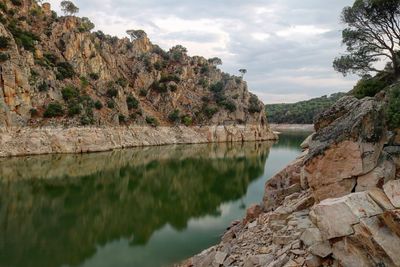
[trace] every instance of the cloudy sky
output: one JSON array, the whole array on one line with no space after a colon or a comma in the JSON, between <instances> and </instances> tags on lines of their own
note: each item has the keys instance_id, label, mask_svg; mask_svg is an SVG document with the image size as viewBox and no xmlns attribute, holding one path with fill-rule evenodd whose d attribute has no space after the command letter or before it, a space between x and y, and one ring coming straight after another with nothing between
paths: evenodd
<instances>
[{"instance_id":1,"label":"cloudy sky","mask_svg":"<svg viewBox=\"0 0 400 267\"><path fill-rule=\"evenodd\" d=\"M80 8L79 16L87 16L96 24L96 28L112 35L123 37L127 29L144 29L152 41L167 50L177 43L187 47L190 55L199 55L207 57L220 57L223 61L222 69L232 74L238 74L238 68L245 68L249 71L245 78L248 82L250 90L255 93L266 103L294 102L340 91L349 91L358 77L343 77L332 70L332 59L343 51L341 44L341 25L339 19L342 8L352 4L355 0L203 0L76 0L72 1ZM59 8L60 0L49 0L53 7L60 15Z\"/></svg>"}]
</instances>

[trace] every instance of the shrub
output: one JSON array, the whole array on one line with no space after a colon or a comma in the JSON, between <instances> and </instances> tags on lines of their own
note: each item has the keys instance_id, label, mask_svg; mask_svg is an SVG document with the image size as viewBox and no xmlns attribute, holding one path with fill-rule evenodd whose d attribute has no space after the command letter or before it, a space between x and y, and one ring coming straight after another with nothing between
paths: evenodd
<instances>
[{"instance_id":1,"label":"shrub","mask_svg":"<svg viewBox=\"0 0 400 267\"><path fill-rule=\"evenodd\" d=\"M118 80L117 78L116 84L117 84L124 88L127 87L128 83L128 81L124 78L119 78Z\"/></svg>"},{"instance_id":2,"label":"shrub","mask_svg":"<svg viewBox=\"0 0 400 267\"><path fill-rule=\"evenodd\" d=\"M77 98L79 96L79 92L77 88L71 85L67 86L61 91L63 99L67 102L71 100L72 99Z\"/></svg>"},{"instance_id":3,"label":"shrub","mask_svg":"<svg viewBox=\"0 0 400 267\"><path fill-rule=\"evenodd\" d=\"M92 80L98 80L100 77L101 76L97 73L90 73L89 76Z\"/></svg>"},{"instance_id":4,"label":"shrub","mask_svg":"<svg viewBox=\"0 0 400 267\"><path fill-rule=\"evenodd\" d=\"M259 103L257 96L253 95L252 95L249 100L249 107L248 109L250 113L258 113L262 111L263 109L263 108Z\"/></svg>"},{"instance_id":5,"label":"shrub","mask_svg":"<svg viewBox=\"0 0 400 267\"><path fill-rule=\"evenodd\" d=\"M7 6L4 4L6 3L0 2L0 10L5 11L3 12L7 12Z\"/></svg>"},{"instance_id":6,"label":"shrub","mask_svg":"<svg viewBox=\"0 0 400 267\"><path fill-rule=\"evenodd\" d=\"M109 88L111 89L108 89L106 93L108 97L113 98L117 96L118 94L118 90L114 88Z\"/></svg>"},{"instance_id":7,"label":"shrub","mask_svg":"<svg viewBox=\"0 0 400 267\"><path fill-rule=\"evenodd\" d=\"M168 74L170 75L162 75L160 81L158 82L163 83L164 83L168 82L173 81L177 83L181 82L180 81L180 77L176 75Z\"/></svg>"},{"instance_id":8,"label":"shrub","mask_svg":"<svg viewBox=\"0 0 400 267\"><path fill-rule=\"evenodd\" d=\"M53 102L48 105L44 113L44 117L49 118L63 116L64 114L64 112L62 106L57 102Z\"/></svg>"},{"instance_id":9,"label":"shrub","mask_svg":"<svg viewBox=\"0 0 400 267\"><path fill-rule=\"evenodd\" d=\"M119 114L118 119L119 119L119 123L125 123L126 122L126 118L123 114Z\"/></svg>"},{"instance_id":10,"label":"shrub","mask_svg":"<svg viewBox=\"0 0 400 267\"><path fill-rule=\"evenodd\" d=\"M392 88L389 94L389 101L387 109L387 113L388 123L391 129L400 128L400 87L399 85L393 88Z\"/></svg>"},{"instance_id":11,"label":"shrub","mask_svg":"<svg viewBox=\"0 0 400 267\"><path fill-rule=\"evenodd\" d=\"M164 93L168 91L168 89L166 85L167 84L161 83L157 82L159 81L154 81L151 86L152 89L160 93Z\"/></svg>"},{"instance_id":12,"label":"shrub","mask_svg":"<svg viewBox=\"0 0 400 267\"><path fill-rule=\"evenodd\" d=\"M182 123L186 126L190 126L192 123L192 118L187 115L186 115L182 117Z\"/></svg>"},{"instance_id":13,"label":"shrub","mask_svg":"<svg viewBox=\"0 0 400 267\"><path fill-rule=\"evenodd\" d=\"M103 108L103 104L98 100L94 103L95 108L98 110L102 109Z\"/></svg>"},{"instance_id":14,"label":"shrub","mask_svg":"<svg viewBox=\"0 0 400 267\"><path fill-rule=\"evenodd\" d=\"M200 73L204 75L207 75L209 73L210 69L208 65L203 65L200 70Z\"/></svg>"},{"instance_id":15,"label":"shrub","mask_svg":"<svg viewBox=\"0 0 400 267\"><path fill-rule=\"evenodd\" d=\"M115 102L111 100L110 100L108 101L107 102L107 107L111 109L115 108Z\"/></svg>"},{"instance_id":16,"label":"shrub","mask_svg":"<svg viewBox=\"0 0 400 267\"><path fill-rule=\"evenodd\" d=\"M381 76L376 75L378 76L371 78L364 78L359 81L356 85L351 92L354 96L360 99L366 97L372 97L376 95L379 92L386 87L392 83L391 79L386 79L389 77Z\"/></svg>"},{"instance_id":17,"label":"shrub","mask_svg":"<svg viewBox=\"0 0 400 267\"><path fill-rule=\"evenodd\" d=\"M94 124L94 120L93 118L86 115L82 115L84 116L81 116L80 121L81 125L85 125L83 126L87 125Z\"/></svg>"},{"instance_id":18,"label":"shrub","mask_svg":"<svg viewBox=\"0 0 400 267\"><path fill-rule=\"evenodd\" d=\"M141 88L139 92L139 95L143 97L147 96L148 91L146 89L142 88Z\"/></svg>"},{"instance_id":19,"label":"shrub","mask_svg":"<svg viewBox=\"0 0 400 267\"><path fill-rule=\"evenodd\" d=\"M207 88L209 84L207 79L203 78L201 78L198 83L198 84L204 88Z\"/></svg>"},{"instance_id":20,"label":"shrub","mask_svg":"<svg viewBox=\"0 0 400 267\"><path fill-rule=\"evenodd\" d=\"M94 29L95 25L91 22L89 18L85 17L82 17L81 19L81 23L78 28L78 29L79 32L83 32L92 31L90 30Z\"/></svg>"},{"instance_id":21,"label":"shrub","mask_svg":"<svg viewBox=\"0 0 400 267\"><path fill-rule=\"evenodd\" d=\"M129 95L126 100L127 105L129 110L138 108L139 104L139 102L134 96L130 95Z\"/></svg>"},{"instance_id":22,"label":"shrub","mask_svg":"<svg viewBox=\"0 0 400 267\"><path fill-rule=\"evenodd\" d=\"M209 89L213 92L216 93L222 92L223 88L223 84L220 80L219 82L212 84Z\"/></svg>"},{"instance_id":23,"label":"shrub","mask_svg":"<svg viewBox=\"0 0 400 267\"><path fill-rule=\"evenodd\" d=\"M205 107L203 110L204 115L205 114L208 119L210 119L218 112L218 108L216 107L207 107L209 106Z\"/></svg>"},{"instance_id":24,"label":"shrub","mask_svg":"<svg viewBox=\"0 0 400 267\"><path fill-rule=\"evenodd\" d=\"M223 104L224 107L231 112L232 112L236 111L237 107L236 109L236 104L231 100L226 100L228 101L224 101Z\"/></svg>"},{"instance_id":25,"label":"shrub","mask_svg":"<svg viewBox=\"0 0 400 267\"><path fill-rule=\"evenodd\" d=\"M8 60L10 58L9 54L5 53L0 53L0 62L4 62Z\"/></svg>"},{"instance_id":26,"label":"shrub","mask_svg":"<svg viewBox=\"0 0 400 267\"><path fill-rule=\"evenodd\" d=\"M175 109L174 111L169 114L168 119L172 122L176 123L179 122L180 118L180 111L179 109Z\"/></svg>"},{"instance_id":27,"label":"shrub","mask_svg":"<svg viewBox=\"0 0 400 267\"><path fill-rule=\"evenodd\" d=\"M153 126L155 127L159 125L159 123L157 119L153 117L149 116L145 116L147 117L145 119L148 124Z\"/></svg>"},{"instance_id":28,"label":"shrub","mask_svg":"<svg viewBox=\"0 0 400 267\"><path fill-rule=\"evenodd\" d=\"M51 53L44 53L44 58L49 65L51 66L55 66L57 62L58 59L57 56Z\"/></svg>"},{"instance_id":29,"label":"shrub","mask_svg":"<svg viewBox=\"0 0 400 267\"><path fill-rule=\"evenodd\" d=\"M12 34L13 34L15 41L18 45L23 47L25 49L33 52L35 48L35 41L39 41L40 39L39 37L34 34L30 32L25 31L17 27L16 23L15 22L9 24L9 29Z\"/></svg>"},{"instance_id":30,"label":"shrub","mask_svg":"<svg viewBox=\"0 0 400 267\"><path fill-rule=\"evenodd\" d=\"M39 92L43 92L48 91L49 87L47 83L43 81L38 87L39 91Z\"/></svg>"},{"instance_id":31,"label":"shrub","mask_svg":"<svg viewBox=\"0 0 400 267\"><path fill-rule=\"evenodd\" d=\"M0 36L0 47L1 49L5 49L9 47L10 39L10 38L4 36Z\"/></svg>"},{"instance_id":32,"label":"shrub","mask_svg":"<svg viewBox=\"0 0 400 267\"><path fill-rule=\"evenodd\" d=\"M67 62L61 62L57 63L57 72L56 76L58 80L62 80L70 78L73 78L75 74L75 72L71 64Z\"/></svg>"},{"instance_id":33,"label":"shrub","mask_svg":"<svg viewBox=\"0 0 400 267\"><path fill-rule=\"evenodd\" d=\"M81 113L81 108L80 104L75 101L71 103L68 106L68 116L72 117Z\"/></svg>"},{"instance_id":34,"label":"shrub","mask_svg":"<svg viewBox=\"0 0 400 267\"><path fill-rule=\"evenodd\" d=\"M87 88L85 87L89 86L89 82L86 77L82 76L80 78L80 83L82 88Z\"/></svg>"}]
</instances>

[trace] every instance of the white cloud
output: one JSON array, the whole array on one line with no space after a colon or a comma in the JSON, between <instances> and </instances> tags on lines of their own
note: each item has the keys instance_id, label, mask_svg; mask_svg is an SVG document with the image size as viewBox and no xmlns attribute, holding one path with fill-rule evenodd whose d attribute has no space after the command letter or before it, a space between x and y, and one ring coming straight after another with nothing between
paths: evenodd
<instances>
[{"instance_id":1,"label":"white cloud","mask_svg":"<svg viewBox=\"0 0 400 267\"><path fill-rule=\"evenodd\" d=\"M345 78L336 74L332 68L332 59L342 51L340 29L344 26L338 23L342 7L353 4L354 0L338 0L332 1L310 0L305 1L291 0L249 0L245 1L233 0L205 0L199 1L167 0L73 0L80 8L79 15L88 17L97 25L96 29L102 30L106 33L123 37L127 29L144 29L152 41L167 50L178 43L187 46L190 55L201 55L207 57L220 57L224 63L222 70L236 74L239 68L245 68L249 71L246 77L250 90L257 93L266 103L274 102L295 101L345 90L350 90L355 81L354 77ZM54 8L59 12L59 0L50 0Z\"/></svg>"}]
</instances>

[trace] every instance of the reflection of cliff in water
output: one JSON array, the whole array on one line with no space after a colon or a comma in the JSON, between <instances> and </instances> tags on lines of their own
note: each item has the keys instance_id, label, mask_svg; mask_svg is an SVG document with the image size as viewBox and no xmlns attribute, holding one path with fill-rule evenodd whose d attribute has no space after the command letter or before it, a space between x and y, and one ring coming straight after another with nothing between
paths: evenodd
<instances>
[{"instance_id":1,"label":"reflection of cliff in water","mask_svg":"<svg viewBox=\"0 0 400 267\"><path fill-rule=\"evenodd\" d=\"M79 155L55 155L13 159L2 159L0 163L0 259L0 266L24 266L28 258L31 266L60 266L64 264L76 265L94 253L97 245L103 245L113 240L124 238L132 239L131 245L146 244L154 231L168 224L179 230L185 228L189 219L209 215L218 215L218 208L221 203L238 199L244 195L249 183L263 174L265 163L268 156L270 144L245 143L229 145L205 145L158 147L117 151L106 153Z\"/></svg>"}]
</instances>

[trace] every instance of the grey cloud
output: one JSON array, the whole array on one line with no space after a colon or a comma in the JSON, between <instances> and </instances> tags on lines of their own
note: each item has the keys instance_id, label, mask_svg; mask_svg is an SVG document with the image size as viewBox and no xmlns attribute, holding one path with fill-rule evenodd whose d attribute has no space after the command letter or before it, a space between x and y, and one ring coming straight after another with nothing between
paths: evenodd
<instances>
[{"instance_id":1,"label":"grey cloud","mask_svg":"<svg viewBox=\"0 0 400 267\"><path fill-rule=\"evenodd\" d=\"M260 97L273 94L280 95L285 94L312 97L350 89L351 85L355 81L355 77L344 78L334 72L331 66L333 58L343 51L341 44L341 36L340 11L347 5L351 5L354 0L223 0L204 0L198 1L172 0L74 0L81 10L80 15L90 17L94 22L108 26L113 23L115 18L119 18L131 27L140 27L147 31L152 31L150 37L156 40L167 49L166 44L170 45L171 40L178 42L195 42L201 45L210 45L215 56L221 57L224 63L222 70L236 74L239 68L248 68L248 73L245 78L248 82L250 89L260 93ZM211 20L215 22L215 27L223 31L227 38L226 44L218 46L220 37L218 33L199 28L180 30L170 29L166 33L153 22L168 17L175 17L187 21ZM313 26L319 29L325 29L329 31L311 35L295 35L284 38L277 35L278 31L301 25ZM265 40L255 40L252 35L256 33L269 34ZM254 13L258 9L264 8L267 12L258 14ZM270 102L265 97L264 102ZM56 4L56 0L49 1ZM201 54L201 50L194 53Z\"/></svg>"}]
</instances>

